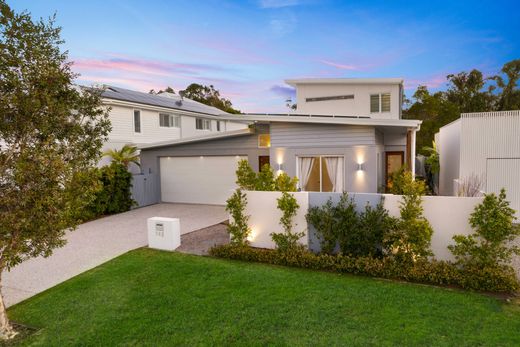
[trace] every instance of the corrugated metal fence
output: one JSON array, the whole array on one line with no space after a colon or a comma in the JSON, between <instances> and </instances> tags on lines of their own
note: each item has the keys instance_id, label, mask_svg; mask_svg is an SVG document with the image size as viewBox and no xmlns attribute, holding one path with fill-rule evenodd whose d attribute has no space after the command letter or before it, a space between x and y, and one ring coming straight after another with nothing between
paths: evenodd
<instances>
[{"instance_id":1,"label":"corrugated metal fence","mask_svg":"<svg viewBox=\"0 0 520 347\"><path fill-rule=\"evenodd\" d=\"M154 204L159 203L158 188L158 178L156 174L140 174L136 175L133 175L132 188L132 198L137 202L137 206L135 208Z\"/></svg>"}]
</instances>

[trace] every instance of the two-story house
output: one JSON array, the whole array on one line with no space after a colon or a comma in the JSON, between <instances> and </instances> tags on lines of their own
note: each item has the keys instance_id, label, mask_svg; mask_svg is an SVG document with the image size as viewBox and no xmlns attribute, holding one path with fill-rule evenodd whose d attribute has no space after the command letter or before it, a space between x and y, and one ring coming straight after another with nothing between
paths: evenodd
<instances>
[{"instance_id":1,"label":"two-story house","mask_svg":"<svg viewBox=\"0 0 520 347\"><path fill-rule=\"evenodd\" d=\"M229 121L246 120L253 126L229 132L220 136L211 135L196 139L159 142L141 146L141 159L144 170L160 175L160 184L155 193L157 201L223 204L235 185L236 161L245 158L256 171L265 163L270 163L273 168L299 178L299 189L306 191L364 192L371 193L379 191L385 187L389 175L406 163L413 172L415 152L415 136L420 127L420 121L401 119L403 79L388 78L384 79L309 79L291 80L285 81L296 88L297 110L290 114L258 114L224 115L219 119Z\"/></svg>"},{"instance_id":2,"label":"two-story house","mask_svg":"<svg viewBox=\"0 0 520 347\"><path fill-rule=\"evenodd\" d=\"M127 144L133 144L139 146L156 142L202 137L212 134L217 134L229 131L247 128L247 124L239 119L235 121L220 118L224 115L230 115L221 110L171 93L150 94L107 85L102 95L103 104L111 109L109 115L112 127L108 142L104 145L104 149L118 149ZM102 165L109 160L104 158Z\"/></svg>"}]
</instances>

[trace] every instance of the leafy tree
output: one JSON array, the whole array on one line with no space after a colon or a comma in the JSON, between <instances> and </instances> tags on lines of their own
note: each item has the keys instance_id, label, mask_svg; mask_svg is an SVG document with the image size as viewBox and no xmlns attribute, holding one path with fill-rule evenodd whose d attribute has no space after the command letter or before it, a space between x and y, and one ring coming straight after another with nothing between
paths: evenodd
<instances>
[{"instance_id":1,"label":"leafy tree","mask_svg":"<svg viewBox=\"0 0 520 347\"><path fill-rule=\"evenodd\" d=\"M284 252L295 251L303 249L303 246L299 245L298 242L305 234L304 232L293 232L294 223L293 219L296 215L300 206L297 202L296 198L291 194L287 192L282 192L282 196L277 199L277 207L282 213L280 220L280 224L284 230L280 233L271 233L271 236L276 245L278 250Z\"/></svg>"},{"instance_id":2,"label":"leafy tree","mask_svg":"<svg viewBox=\"0 0 520 347\"><path fill-rule=\"evenodd\" d=\"M400 218L395 227L387 236L385 243L389 253L393 253L397 258L403 261L412 261L432 255L430 248L431 238L433 230L427 219L423 216L422 197L426 190L424 182L413 179L411 172L405 171L403 174L403 181L402 190L403 196L400 205Z\"/></svg>"},{"instance_id":3,"label":"leafy tree","mask_svg":"<svg viewBox=\"0 0 520 347\"><path fill-rule=\"evenodd\" d=\"M510 242L520 235L520 227L513 224L515 217L515 211L509 207L509 203L506 199L506 194L503 188L498 196L492 193L486 194L482 203L477 206L470 217L469 222L475 233L467 236L461 235L457 235L453 237L456 243L448 247L455 256L458 264L463 266L476 266L480 268L497 268L503 266L509 266L510 261L513 254L520 254L520 247L510 245Z\"/></svg>"},{"instance_id":4,"label":"leafy tree","mask_svg":"<svg viewBox=\"0 0 520 347\"><path fill-rule=\"evenodd\" d=\"M226 210L231 214L232 218L228 226L228 231L231 236L231 244L239 246L243 246L248 244L248 239L247 239L251 232L251 229L248 225L249 216L245 215L244 213L247 203L247 196L238 188L231 197L227 201Z\"/></svg>"},{"instance_id":5,"label":"leafy tree","mask_svg":"<svg viewBox=\"0 0 520 347\"><path fill-rule=\"evenodd\" d=\"M191 83L186 89L179 92L180 96L186 97L190 99L219 109L226 112L234 114L239 114L241 111L234 109L231 101L225 98L220 96L220 92L215 89L213 85L207 86L195 83Z\"/></svg>"},{"instance_id":6,"label":"leafy tree","mask_svg":"<svg viewBox=\"0 0 520 347\"><path fill-rule=\"evenodd\" d=\"M520 78L520 59L519 59L506 63L500 71L506 76L506 79L499 75L493 77L501 91L499 95L496 107L496 110L516 110L520 109L520 91L518 87L518 82Z\"/></svg>"},{"instance_id":7,"label":"leafy tree","mask_svg":"<svg viewBox=\"0 0 520 347\"><path fill-rule=\"evenodd\" d=\"M236 175L237 179L236 183L241 189L246 190L255 190L256 186L257 175L256 174L251 167L247 159L243 159L239 161L237 170L236 171Z\"/></svg>"},{"instance_id":8,"label":"leafy tree","mask_svg":"<svg viewBox=\"0 0 520 347\"><path fill-rule=\"evenodd\" d=\"M133 145L126 144L119 150L115 149L111 149L104 152L103 155L109 157L113 163L116 163L122 165L128 169L130 164L134 164L140 166L139 156L137 147Z\"/></svg>"},{"instance_id":9,"label":"leafy tree","mask_svg":"<svg viewBox=\"0 0 520 347\"><path fill-rule=\"evenodd\" d=\"M33 21L28 12L14 13L4 0L0 0L0 138L3 142L0 148L0 232L0 274L30 257L49 256L55 248L64 245L65 230L75 228L78 223L78 212L91 202L98 185L94 168L101 156L101 149L110 129L107 110L102 105L100 91L72 86L76 76L71 70L71 63L67 62L67 53L60 50L60 28L55 26L54 19ZM16 334L9 323L3 302L0 298L0 337L9 338Z\"/></svg>"},{"instance_id":10,"label":"leafy tree","mask_svg":"<svg viewBox=\"0 0 520 347\"><path fill-rule=\"evenodd\" d=\"M422 120L421 130L417 135L417 151L422 154L429 155L425 147L432 143L434 136L442 126L458 119L461 113L475 112L515 110L520 109L520 91L518 84L520 77L520 58L504 64L499 75L484 77L481 71L474 69L469 72L463 72L447 75L448 89L431 94L425 86L419 86L413 96L414 102L408 103L408 107L403 110L403 119L417 119Z\"/></svg>"},{"instance_id":11,"label":"leafy tree","mask_svg":"<svg viewBox=\"0 0 520 347\"><path fill-rule=\"evenodd\" d=\"M155 95L164 93L168 93L175 94L175 92L173 88L169 86L164 89L165 90L160 90L156 92L154 89L151 89L149 92L149 94L155 94Z\"/></svg>"}]
</instances>

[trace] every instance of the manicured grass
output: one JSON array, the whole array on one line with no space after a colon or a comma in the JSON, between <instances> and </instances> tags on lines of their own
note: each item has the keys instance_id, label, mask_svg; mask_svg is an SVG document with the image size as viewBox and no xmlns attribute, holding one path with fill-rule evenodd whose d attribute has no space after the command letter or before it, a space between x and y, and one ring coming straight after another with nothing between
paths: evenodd
<instances>
[{"instance_id":1,"label":"manicured grass","mask_svg":"<svg viewBox=\"0 0 520 347\"><path fill-rule=\"evenodd\" d=\"M124 255L68 281L10 309L11 319L42 330L21 342L25 344L50 346L83 345L169 346L174 345L275 345L428 346L520 346L520 306L478 294L411 284L397 283L366 278L240 262L141 249Z\"/></svg>"}]
</instances>

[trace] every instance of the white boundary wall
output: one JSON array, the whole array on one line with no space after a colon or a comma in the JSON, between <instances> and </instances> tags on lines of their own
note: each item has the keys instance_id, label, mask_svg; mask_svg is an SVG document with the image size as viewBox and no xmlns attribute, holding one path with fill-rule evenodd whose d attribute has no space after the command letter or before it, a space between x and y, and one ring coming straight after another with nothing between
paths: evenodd
<instances>
[{"instance_id":1,"label":"white boundary wall","mask_svg":"<svg viewBox=\"0 0 520 347\"><path fill-rule=\"evenodd\" d=\"M476 206L482 201L483 197L460 197L426 196L423 199L424 214L434 229L431 246L437 260L449 260L454 259L446 246L453 243L452 237L457 234L470 234L472 231L468 221L470 215ZM275 245L270 236L271 232L282 232L282 227L278 224L282 213L277 207L277 199L281 196L280 192L245 191L248 199L245 214L250 216L249 222L252 232L249 241L253 247L275 249ZM299 242L304 245L309 246L308 227L305 219L309 206L309 192L297 192L292 194L296 197L300 208L296 217L294 231L304 231L305 235ZM401 196L397 195L385 194L384 206L392 216L399 216L399 209ZM357 195L352 192L351 196Z\"/></svg>"},{"instance_id":2,"label":"white boundary wall","mask_svg":"<svg viewBox=\"0 0 520 347\"><path fill-rule=\"evenodd\" d=\"M424 210L424 215L429 222L434 231L431 242L431 248L437 260L454 260L453 256L447 246L454 243L452 237L455 235L467 235L473 232L469 224L469 219L470 215L474 210L475 206L481 203L483 199L482 197L462 197L440 196L424 196L422 205ZM385 199L384 206L388 211L390 215L396 217L400 215L399 211L400 203L402 196L398 195L384 194Z\"/></svg>"},{"instance_id":3,"label":"white boundary wall","mask_svg":"<svg viewBox=\"0 0 520 347\"><path fill-rule=\"evenodd\" d=\"M279 192L246 191L247 199L247 206L244 214L250 216L248 224L251 228L252 232L249 238L250 244L254 247L275 249L275 244L271 238L270 234L274 232L279 233L283 231L282 226L278 223L282 215L281 211L277 208L277 199L283 195ZM304 192L291 193L296 199L300 207L297 214L293 220L294 222L293 232L303 232L306 234L300 239L300 243L305 246L308 246L307 223L305 217L308 210L308 193Z\"/></svg>"}]
</instances>

